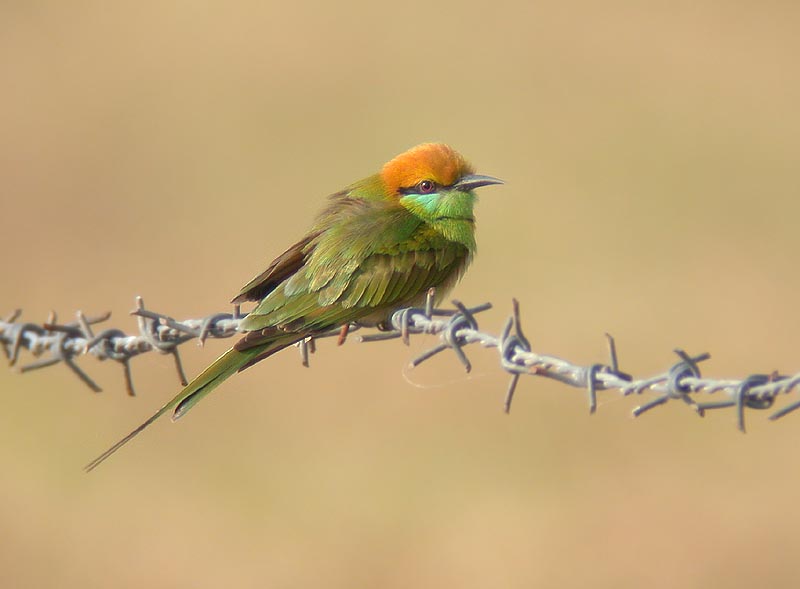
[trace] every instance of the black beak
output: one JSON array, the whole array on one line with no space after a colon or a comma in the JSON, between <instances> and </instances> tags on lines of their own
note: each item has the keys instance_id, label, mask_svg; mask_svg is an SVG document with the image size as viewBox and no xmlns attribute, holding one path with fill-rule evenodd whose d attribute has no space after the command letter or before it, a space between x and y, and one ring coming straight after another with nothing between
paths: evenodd
<instances>
[{"instance_id":1,"label":"black beak","mask_svg":"<svg viewBox=\"0 0 800 589\"><path fill-rule=\"evenodd\" d=\"M501 180L490 176L480 175L468 175L461 178L453 184L452 188L457 190L466 191L485 186L505 183Z\"/></svg>"}]
</instances>

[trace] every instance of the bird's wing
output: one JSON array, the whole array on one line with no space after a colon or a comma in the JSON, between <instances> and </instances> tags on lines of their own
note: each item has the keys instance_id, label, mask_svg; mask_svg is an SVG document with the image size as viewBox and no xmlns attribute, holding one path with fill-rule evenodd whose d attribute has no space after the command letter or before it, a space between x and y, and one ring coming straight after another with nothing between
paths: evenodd
<instances>
[{"instance_id":1,"label":"bird's wing","mask_svg":"<svg viewBox=\"0 0 800 589\"><path fill-rule=\"evenodd\" d=\"M304 251L312 240L318 237L319 233L311 233L292 246L279 256L262 272L245 285L231 303L241 303L249 301L258 301L262 299L275 289L279 284L290 277L302 267L305 255Z\"/></svg>"},{"instance_id":2,"label":"bird's wing","mask_svg":"<svg viewBox=\"0 0 800 589\"><path fill-rule=\"evenodd\" d=\"M441 247L411 250L389 254L383 253L372 253L363 258L353 267L342 266L323 282L314 281L317 275L310 263L296 273L291 280L280 285L257 306L243 322L243 329L250 332L237 345L237 349L243 350L260 343L263 338L274 338L276 331L311 334L364 318L382 310L389 310L420 299L433 286L447 291L462 274L469 260L467 249L459 244L448 242Z\"/></svg>"},{"instance_id":3,"label":"bird's wing","mask_svg":"<svg viewBox=\"0 0 800 589\"><path fill-rule=\"evenodd\" d=\"M231 303L240 303L263 300L279 285L289 279L303 267L307 258L316 248L320 241L324 244L334 240L321 238L326 232L335 235L348 232L347 227L349 219L357 218L362 212L371 210L376 211L381 208L380 204L353 197L348 190L343 190L329 196L330 205L319 216L314 226L308 234L272 261L266 269L247 283L233 299Z\"/></svg>"}]
</instances>

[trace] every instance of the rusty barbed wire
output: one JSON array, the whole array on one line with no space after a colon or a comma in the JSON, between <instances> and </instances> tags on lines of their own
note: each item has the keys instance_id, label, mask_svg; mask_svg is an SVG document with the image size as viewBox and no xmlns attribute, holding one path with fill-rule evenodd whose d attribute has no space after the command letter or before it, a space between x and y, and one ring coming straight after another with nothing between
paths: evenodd
<instances>
[{"instance_id":1,"label":"rusty barbed wire","mask_svg":"<svg viewBox=\"0 0 800 589\"><path fill-rule=\"evenodd\" d=\"M800 373L789 376L778 374L753 374L740 379L719 379L702 377L699 364L711 357L708 353L691 355L679 349L674 350L679 359L664 372L651 377L638 379L620 370L614 338L606 334L609 351L608 362L583 366L558 357L535 352L522 330L518 301L513 300L513 311L499 336L480 331L476 315L491 308L489 303L469 308L453 300L454 309L434 309L432 291L425 306L400 309L392 314L389 325L380 332L359 336L361 342L374 342L400 338L407 345L412 334L439 335L439 343L412 360L411 365L416 366L450 349L468 372L472 368L464 348L473 344L498 350L500 367L511 375L504 402L504 410L509 413L520 376L527 375L545 377L586 391L590 414L597 410L597 391L617 390L624 396L654 393L656 397L632 409L634 418L671 401L681 401L702 417L709 410L735 408L737 427L745 432L745 411L771 409L778 395L792 393L800 384ZM110 313L91 318L78 311L75 322L59 324L54 313L42 324L18 321L21 315L19 309L0 321L0 345L12 366L22 373L64 363L93 391L100 392L100 388L75 361L78 356L91 355L100 360L110 359L122 363L128 395L135 395L129 360L143 353L155 351L173 356L181 385L187 383L178 352L178 346L196 338L201 346L207 339L227 338L237 334L243 316L237 305L231 313L219 313L196 319L176 320L169 316L147 310L141 297L136 297L136 308L130 313L137 317L138 333L130 335L115 327L95 333L93 327L109 319ZM309 354L314 352L314 340L337 335L342 344L348 332L359 329L356 324L307 338L298 344L303 365L308 366ZM800 408L799 400L772 413L768 419L776 420ZM37 360L17 367L22 349L28 350ZM725 398L714 402L699 402L693 397L702 393Z\"/></svg>"}]
</instances>

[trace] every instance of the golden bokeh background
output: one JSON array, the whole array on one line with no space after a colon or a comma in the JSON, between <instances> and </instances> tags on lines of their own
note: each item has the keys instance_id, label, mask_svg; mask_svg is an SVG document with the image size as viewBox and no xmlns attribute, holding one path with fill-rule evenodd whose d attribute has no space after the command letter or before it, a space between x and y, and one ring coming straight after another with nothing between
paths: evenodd
<instances>
[{"instance_id":1,"label":"golden bokeh background","mask_svg":"<svg viewBox=\"0 0 800 589\"><path fill-rule=\"evenodd\" d=\"M480 255L454 295L468 303L494 302L481 326L498 333L516 296L535 349L586 363L605 360L604 331L616 335L624 369L641 376L659 373L675 360L672 348L714 353L703 369L709 376L740 377L756 372L800 370L798 155L800 151L800 6L795 2L498 2L176 3L4 2L0 10L0 187L1 314L22 306L29 321L113 310L112 325L132 330L133 297L141 294L150 308L181 318L225 310L238 288L305 230L327 194L373 171L395 154L421 141L446 140L507 186L482 190L478 211ZM25 375L0 370L0 587L652 587L786 587L798 584L798 415L772 424L765 413L750 413L746 437L737 431L732 410L698 418L678 402L633 421L629 412L639 401L604 392L597 415L588 416L584 393L542 379L523 379L510 417L500 411L507 380L491 351L473 350L474 373L466 377L450 355L408 372L407 361L434 341L420 337L407 349L398 342L337 347L326 340L305 370L291 349L232 380L178 424L161 423L89 476L80 467L177 392L171 358L149 354L132 362L139 396L126 398L119 365L80 360L105 391L94 395L63 366ZM185 345L186 371L194 375L229 343L212 341L202 349Z\"/></svg>"}]
</instances>

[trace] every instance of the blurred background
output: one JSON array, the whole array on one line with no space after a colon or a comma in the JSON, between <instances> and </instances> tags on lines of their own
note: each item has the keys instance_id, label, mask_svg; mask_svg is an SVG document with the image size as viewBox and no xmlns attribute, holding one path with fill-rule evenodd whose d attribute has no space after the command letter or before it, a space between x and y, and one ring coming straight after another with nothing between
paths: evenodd
<instances>
[{"instance_id":1,"label":"blurred background","mask_svg":"<svg viewBox=\"0 0 800 589\"><path fill-rule=\"evenodd\" d=\"M454 295L468 303L494 302L480 325L498 333L516 297L521 301L524 325L537 350L587 363L606 360L604 331L616 335L623 369L645 377L674 362L673 347L714 354L703 373L720 377L799 369L798 248L800 121L800 6L795 2L498 2L318 3L4 2L0 8L0 247L2 267L0 315L21 307L29 321L113 311L111 325L133 330L134 295L142 295L149 307L182 319L224 310L241 285L305 231L326 195L376 170L386 160L420 141L446 141L507 185L481 191L478 258ZM412 372L406 363L434 341L421 337L410 345L322 342L307 370L292 349L235 378L178 424L160 423L89 476L80 467L171 398L178 389L171 358L152 354L132 362L139 396L127 398L120 366L84 358L81 363L105 390L94 395L62 365L24 376L0 369L0 585L4 587L707 587L798 586L800 474L793 449L800 434L800 415L769 423L765 413L750 413L746 437L736 430L733 410L698 418L677 402L633 421L629 412L639 401L604 392L597 415L589 417L583 392L535 378L522 379L511 415L501 413L507 379L492 351L472 350L473 374L465 376L454 357L443 355ZM211 341L203 348L184 346L185 369L194 375L231 342Z\"/></svg>"}]
</instances>

